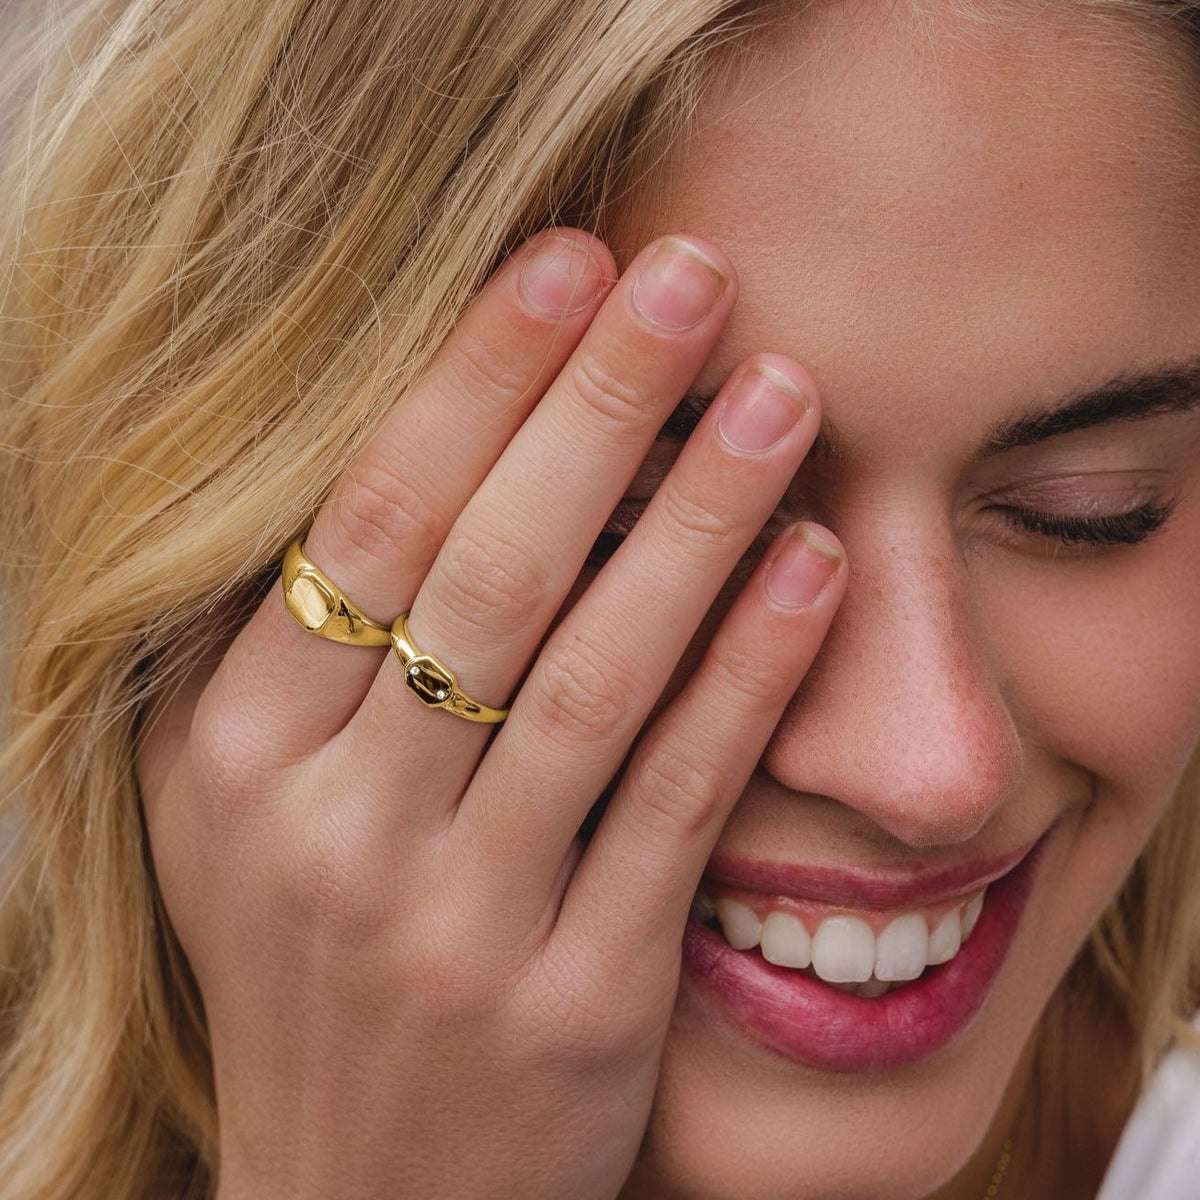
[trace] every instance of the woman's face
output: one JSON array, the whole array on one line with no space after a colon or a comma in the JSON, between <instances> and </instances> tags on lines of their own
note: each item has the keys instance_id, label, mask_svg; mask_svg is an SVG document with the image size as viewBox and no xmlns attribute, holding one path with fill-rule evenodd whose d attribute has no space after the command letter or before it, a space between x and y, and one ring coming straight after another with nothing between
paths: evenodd
<instances>
[{"instance_id":1,"label":"woman's face","mask_svg":"<svg viewBox=\"0 0 1200 1200\"><path fill-rule=\"evenodd\" d=\"M1152 830L1200 733L1200 138L1181 34L1160 41L1126 14L1034 4L988 22L941 5L826 3L774 29L704 94L695 136L678 148L672 170L617 221L621 250L667 229L707 236L725 248L740 272L738 308L695 390L709 396L742 357L780 351L808 365L822 390L827 437L796 479L779 520L811 517L830 526L847 548L850 588L815 667L789 707L720 841L704 890L743 922L790 914L822 942L822 959L855 973L864 924L873 935L911 913L932 931L997 872L974 933L945 968L877 999L848 994L694 925L653 1119L628 1195L642 1197L851 1197L862 1200L979 1194L1016 1107L1042 1009ZM630 494L648 492L674 448L664 441ZM817 932L838 913L860 922Z\"/></svg>"}]
</instances>

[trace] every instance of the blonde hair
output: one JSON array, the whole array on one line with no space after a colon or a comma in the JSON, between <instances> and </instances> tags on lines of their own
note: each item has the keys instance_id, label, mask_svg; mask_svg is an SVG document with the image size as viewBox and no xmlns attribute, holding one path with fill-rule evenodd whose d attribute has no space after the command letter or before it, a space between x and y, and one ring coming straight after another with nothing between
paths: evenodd
<instances>
[{"instance_id":1,"label":"blonde hair","mask_svg":"<svg viewBox=\"0 0 1200 1200\"><path fill-rule=\"evenodd\" d=\"M210 1061L201 1001L156 893L131 765L144 701L173 687L268 587L285 544L305 527L346 462L417 376L496 263L532 231L560 220L600 229L604 208L652 168L687 119L706 56L763 17L763 8L722 0L395 0L82 0L31 31L10 72L12 159L4 180L0 516L11 725L0 761L0 813L9 836L0 924L0 1179L5 1200L211 1194L219 1155ZM1200 974L1200 830L1190 776L1072 974L1095 981L1139 1033L1145 1065L1155 1062L1196 1000Z\"/></svg>"}]
</instances>

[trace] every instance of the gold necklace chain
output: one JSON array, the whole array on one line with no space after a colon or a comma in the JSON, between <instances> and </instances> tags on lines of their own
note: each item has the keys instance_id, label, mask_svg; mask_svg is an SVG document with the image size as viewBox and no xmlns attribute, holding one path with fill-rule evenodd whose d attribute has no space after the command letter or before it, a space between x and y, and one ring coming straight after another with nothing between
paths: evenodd
<instances>
[{"instance_id":1,"label":"gold necklace chain","mask_svg":"<svg viewBox=\"0 0 1200 1200\"><path fill-rule=\"evenodd\" d=\"M998 1194L1012 1157L1013 1143L1011 1136L1005 1141L996 1164L991 1180L983 1196L983 1200L995 1200Z\"/></svg>"}]
</instances>

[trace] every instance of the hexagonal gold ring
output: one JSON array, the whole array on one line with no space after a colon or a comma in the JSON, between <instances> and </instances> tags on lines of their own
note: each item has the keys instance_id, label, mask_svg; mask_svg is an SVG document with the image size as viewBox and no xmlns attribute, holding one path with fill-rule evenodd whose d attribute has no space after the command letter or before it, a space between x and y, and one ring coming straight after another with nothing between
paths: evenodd
<instances>
[{"instance_id":1,"label":"hexagonal gold ring","mask_svg":"<svg viewBox=\"0 0 1200 1200\"><path fill-rule=\"evenodd\" d=\"M509 713L509 708L497 709L480 703L465 695L459 687L454 673L435 657L419 650L409 636L407 620L409 614L405 613L398 617L391 630L391 643L403 670L406 685L427 707L443 709L467 720L479 723L495 724L503 721Z\"/></svg>"}]
</instances>

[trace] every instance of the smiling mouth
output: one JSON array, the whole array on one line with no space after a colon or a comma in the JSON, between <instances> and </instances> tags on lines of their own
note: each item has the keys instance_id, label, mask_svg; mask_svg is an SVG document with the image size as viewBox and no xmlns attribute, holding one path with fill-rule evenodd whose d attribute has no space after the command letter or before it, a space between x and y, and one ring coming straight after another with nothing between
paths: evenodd
<instances>
[{"instance_id":1,"label":"smiling mouth","mask_svg":"<svg viewBox=\"0 0 1200 1200\"><path fill-rule=\"evenodd\" d=\"M970 892L910 907L858 909L722 886L701 885L684 936L685 979L689 997L755 1041L806 1066L833 1071L874 1071L891 1069L924 1059L958 1036L982 1008L1005 961L1052 830L1003 874Z\"/></svg>"}]
</instances>

